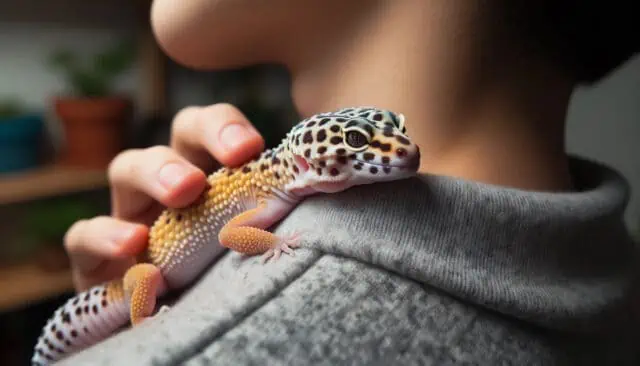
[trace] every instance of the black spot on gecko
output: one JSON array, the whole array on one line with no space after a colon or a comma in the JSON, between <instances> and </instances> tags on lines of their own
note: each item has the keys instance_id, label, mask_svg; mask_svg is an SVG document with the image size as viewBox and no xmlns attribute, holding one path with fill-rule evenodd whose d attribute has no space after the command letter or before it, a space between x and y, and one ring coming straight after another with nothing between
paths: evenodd
<instances>
[{"instance_id":1,"label":"black spot on gecko","mask_svg":"<svg viewBox=\"0 0 640 366\"><path fill-rule=\"evenodd\" d=\"M183 218L184 217L180 214L177 214L176 217L176 221L181 221Z\"/></svg>"},{"instance_id":2,"label":"black spot on gecko","mask_svg":"<svg viewBox=\"0 0 640 366\"><path fill-rule=\"evenodd\" d=\"M272 160L272 164L275 165L276 165L280 164L281 160L276 157L275 156Z\"/></svg>"},{"instance_id":3,"label":"black spot on gecko","mask_svg":"<svg viewBox=\"0 0 640 366\"><path fill-rule=\"evenodd\" d=\"M364 125L363 127L367 132L370 135L368 136L373 136L374 134L374 130L372 126L368 124Z\"/></svg>"},{"instance_id":4,"label":"black spot on gecko","mask_svg":"<svg viewBox=\"0 0 640 366\"><path fill-rule=\"evenodd\" d=\"M97 296L99 294L100 290L98 289L94 289L93 293Z\"/></svg>"},{"instance_id":5,"label":"black spot on gecko","mask_svg":"<svg viewBox=\"0 0 640 366\"><path fill-rule=\"evenodd\" d=\"M242 170L242 173L246 173L244 174L251 172L251 168L248 166L244 166Z\"/></svg>"},{"instance_id":6,"label":"black spot on gecko","mask_svg":"<svg viewBox=\"0 0 640 366\"><path fill-rule=\"evenodd\" d=\"M310 158L311 154L311 149L307 149L304 151L304 155L306 158Z\"/></svg>"},{"instance_id":7,"label":"black spot on gecko","mask_svg":"<svg viewBox=\"0 0 640 366\"><path fill-rule=\"evenodd\" d=\"M283 166L286 168L288 168L289 164L290 163L286 160L283 160Z\"/></svg>"},{"instance_id":8,"label":"black spot on gecko","mask_svg":"<svg viewBox=\"0 0 640 366\"><path fill-rule=\"evenodd\" d=\"M84 313L87 314L89 313L89 307L90 306L86 305L84 307Z\"/></svg>"},{"instance_id":9,"label":"black spot on gecko","mask_svg":"<svg viewBox=\"0 0 640 366\"><path fill-rule=\"evenodd\" d=\"M402 144L406 145L410 145L410 141L406 138L400 135L396 135L395 137L397 141L401 143Z\"/></svg>"},{"instance_id":10,"label":"black spot on gecko","mask_svg":"<svg viewBox=\"0 0 640 366\"><path fill-rule=\"evenodd\" d=\"M347 158L344 156L340 156L336 158L339 163L344 165L347 164Z\"/></svg>"},{"instance_id":11,"label":"black spot on gecko","mask_svg":"<svg viewBox=\"0 0 640 366\"><path fill-rule=\"evenodd\" d=\"M346 122L347 120L347 119L340 117L336 118L336 121L339 122Z\"/></svg>"},{"instance_id":12,"label":"black spot on gecko","mask_svg":"<svg viewBox=\"0 0 640 366\"><path fill-rule=\"evenodd\" d=\"M59 340L63 340L64 338L64 336L62 332L61 331L57 331L55 334L56 338Z\"/></svg>"},{"instance_id":13,"label":"black spot on gecko","mask_svg":"<svg viewBox=\"0 0 640 366\"><path fill-rule=\"evenodd\" d=\"M333 167L335 168L331 168L330 173L331 176L335 176L339 175L340 171L337 168Z\"/></svg>"},{"instance_id":14,"label":"black spot on gecko","mask_svg":"<svg viewBox=\"0 0 640 366\"><path fill-rule=\"evenodd\" d=\"M336 154L338 155L342 155L346 154L346 150L343 148L340 148L336 149Z\"/></svg>"},{"instance_id":15,"label":"black spot on gecko","mask_svg":"<svg viewBox=\"0 0 640 366\"><path fill-rule=\"evenodd\" d=\"M70 333L71 337L76 338L78 336L78 332L74 329L72 329Z\"/></svg>"},{"instance_id":16,"label":"black spot on gecko","mask_svg":"<svg viewBox=\"0 0 640 366\"><path fill-rule=\"evenodd\" d=\"M352 120L348 122L345 126L345 128L353 127L358 125L358 121L356 120Z\"/></svg>"},{"instance_id":17,"label":"black spot on gecko","mask_svg":"<svg viewBox=\"0 0 640 366\"><path fill-rule=\"evenodd\" d=\"M76 297L72 303L72 305L76 306L79 302L79 298Z\"/></svg>"},{"instance_id":18,"label":"black spot on gecko","mask_svg":"<svg viewBox=\"0 0 640 366\"><path fill-rule=\"evenodd\" d=\"M390 162L390 158L386 156L383 156L381 159L382 163L385 164L389 164Z\"/></svg>"},{"instance_id":19,"label":"black spot on gecko","mask_svg":"<svg viewBox=\"0 0 640 366\"><path fill-rule=\"evenodd\" d=\"M326 165L326 161L322 160L320 160L318 164L319 164L319 166L323 168L326 167L327 163Z\"/></svg>"},{"instance_id":20,"label":"black spot on gecko","mask_svg":"<svg viewBox=\"0 0 640 366\"><path fill-rule=\"evenodd\" d=\"M342 137L338 136L335 136L330 139L330 142L335 145L342 143L343 141Z\"/></svg>"},{"instance_id":21,"label":"black spot on gecko","mask_svg":"<svg viewBox=\"0 0 640 366\"><path fill-rule=\"evenodd\" d=\"M274 172L274 176L278 181L280 178L280 176L278 172Z\"/></svg>"},{"instance_id":22,"label":"black spot on gecko","mask_svg":"<svg viewBox=\"0 0 640 366\"><path fill-rule=\"evenodd\" d=\"M336 125L332 125L329 130L333 132L336 133L340 131L340 126Z\"/></svg>"},{"instance_id":23,"label":"black spot on gecko","mask_svg":"<svg viewBox=\"0 0 640 366\"><path fill-rule=\"evenodd\" d=\"M89 301L90 299L90 294L88 291L84 297L84 301Z\"/></svg>"},{"instance_id":24,"label":"black spot on gecko","mask_svg":"<svg viewBox=\"0 0 640 366\"><path fill-rule=\"evenodd\" d=\"M107 306L108 304L106 299L104 299L101 301L101 305L103 308Z\"/></svg>"},{"instance_id":25,"label":"black spot on gecko","mask_svg":"<svg viewBox=\"0 0 640 366\"><path fill-rule=\"evenodd\" d=\"M352 154L348 155L348 158L351 160L355 160L357 158L357 154L353 153L355 154Z\"/></svg>"},{"instance_id":26,"label":"black spot on gecko","mask_svg":"<svg viewBox=\"0 0 640 366\"><path fill-rule=\"evenodd\" d=\"M391 168L387 166L383 167L383 169L384 173L389 174L391 172Z\"/></svg>"},{"instance_id":27,"label":"black spot on gecko","mask_svg":"<svg viewBox=\"0 0 640 366\"><path fill-rule=\"evenodd\" d=\"M97 305L94 304L92 307L93 313L96 314L98 313L98 310Z\"/></svg>"},{"instance_id":28,"label":"black spot on gecko","mask_svg":"<svg viewBox=\"0 0 640 366\"><path fill-rule=\"evenodd\" d=\"M298 169L297 165L293 165L293 167L292 167L295 173L298 174L299 172L299 167Z\"/></svg>"},{"instance_id":29,"label":"black spot on gecko","mask_svg":"<svg viewBox=\"0 0 640 366\"><path fill-rule=\"evenodd\" d=\"M318 146L317 153L320 154L324 154L327 150L328 149L324 146L320 146L319 148Z\"/></svg>"},{"instance_id":30,"label":"black spot on gecko","mask_svg":"<svg viewBox=\"0 0 640 366\"><path fill-rule=\"evenodd\" d=\"M56 325L54 324L52 324L50 328L50 330L52 333L56 331Z\"/></svg>"},{"instance_id":31,"label":"black spot on gecko","mask_svg":"<svg viewBox=\"0 0 640 366\"><path fill-rule=\"evenodd\" d=\"M303 136L302 142L306 144L309 144L313 142L313 138L312 133L311 131L306 131Z\"/></svg>"},{"instance_id":32,"label":"black spot on gecko","mask_svg":"<svg viewBox=\"0 0 640 366\"><path fill-rule=\"evenodd\" d=\"M363 154L363 156L364 160L365 160L369 161L374 159L375 157L375 155L373 153L367 152Z\"/></svg>"},{"instance_id":33,"label":"black spot on gecko","mask_svg":"<svg viewBox=\"0 0 640 366\"><path fill-rule=\"evenodd\" d=\"M317 175L322 175L322 170L321 168L318 168L316 169Z\"/></svg>"},{"instance_id":34,"label":"black spot on gecko","mask_svg":"<svg viewBox=\"0 0 640 366\"><path fill-rule=\"evenodd\" d=\"M316 123L315 121L311 121L307 123L306 126L307 127L313 127Z\"/></svg>"},{"instance_id":35,"label":"black spot on gecko","mask_svg":"<svg viewBox=\"0 0 640 366\"><path fill-rule=\"evenodd\" d=\"M71 322L71 318L69 313L65 311L62 311L62 322L65 323L69 323Z\"/></svg>"},{"instance_id":36,"label":"black spot on gecko","mask_svg":"<svg viewBox=\"0 0 640 366\"><path fill-rule=\"evenodd\" d=\"M378 114L376 114L371 118L376 121L381 121L383 117L382 114L376 113Z\"/></svg>"},{"instance_id":37,"label":"black spot on gecko","mask_svg":"<svg viewBox=\"0 0 640 366\"><path fill-rule=\"evenodd\" d=\"M369 170L371 174L377 174L378 170L378 168L374 166L371 166Z\"/></svg>"},{"instance_id":38,"label":"black spot on gecko","mask_svg":"<svg viewBox=\"0 0 640 366\"><path fill-rule=\"evenodd\" d=\"M380 146L380 150L384 152L387 152L391 150L391 144L385 143L387 144L381 144Z\"/></svg>"},{"instance_id":39,"label":"black spot on gecko","mask_svg":"<svg viewBox=\"0 0 640 366\"><path fill-rule=\"evenodd\" d=\"M82 309L83 308L80 307L76 308L75 312L76 316L80 316L82 313Z\"/></svg>"},{"instance_id":40,"label":"black spot on gecko","mask_svg":"<svg viewBox=\"0 0 640 366\"><path fill-rule=\"evenodd\" d=\"M263 163L263 164L260 165L260 169L261 171L265 171L268 167L267 165Z\"/></svg>"},{"instance_id":41,"label":"black spot on gecko","mask_svg":"<svg viewBox=\"0 0 640 366\"><path fill-rule=\"evenodd\" d=\"M394 136L393 131L393 129L389 127L385 127L384 129L383 127L383 135L387 137L392 137Z\"/></svg>"},{"instance_id":42,"label":"black spot on gecko","mask_svg":"<svg viewBox=\"0 0 640 366\"><path fill-rule=\"evenodd\" d=\"M324 118L319 122L318 126L323 126L331 120L330 118Z\"/></svg>"},{"instance_id":43,"label":"black spot on gecko","mask_svg":"<svg viewBox=\"0 0 640 366\"><path fill-rule=\"evenodd\" d=\"M317 142L323 142L327 137L326 131L323 129L322 129L317 132L316 139Z\"/></svg>"}]
</instances>

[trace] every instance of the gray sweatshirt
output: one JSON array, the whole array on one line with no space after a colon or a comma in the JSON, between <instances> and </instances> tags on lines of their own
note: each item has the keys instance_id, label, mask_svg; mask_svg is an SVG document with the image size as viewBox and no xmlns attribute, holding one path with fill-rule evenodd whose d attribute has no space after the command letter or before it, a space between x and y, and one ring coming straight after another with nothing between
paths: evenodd
<instances>
[{"instance_id":1,"label":"gray sweatshirt","mask_svg":"<svg viewBox=\"0 0 640 366\"><path fill-rule=\"evenodd\" d=\"M634 279L638 256L621 219L629 195L626 181L614 171L589 161L572 159L572 171L578 191L569 193L541 193L510 189L439 176L425 175L397 182L357 187L339 194L315 196L306 200L275 229L276 233L304 232L304 240L294 256L261 265L258 257L247 258L228 252L172 305L171 310L133 329L126 329L106 341L66 359L62 364L116 365L463 365L639 365L638 320L631 309L640 309Z\"/></svg>"}]
</instances>

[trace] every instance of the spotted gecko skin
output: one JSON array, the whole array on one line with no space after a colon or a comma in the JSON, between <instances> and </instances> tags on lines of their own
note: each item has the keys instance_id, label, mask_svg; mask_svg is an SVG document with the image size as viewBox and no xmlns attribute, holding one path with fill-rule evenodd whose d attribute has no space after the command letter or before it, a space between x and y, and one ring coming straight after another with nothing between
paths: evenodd
<instances>
[{"instance_id":1,"label":"spotted gecko skin","mask_svg":"<svg viewBox=\"0 0 640 366\"><path fill-rule=\"evenodd\" d=\"M47 322L37 342L32 359L32 365L48 365L99 342L130 324L134 326L154 316L157 299L168 291L186 286L227 248L245 255L262 255L262 261L277 260L283 252L292 255L300 240L300 233L278 236L266 230L287 215L304 197L315 194L339 192L358 185L409 178L417 172L420 159L419 149L406 134L403 115L372 107L356 107L318 114L303 120L294 126L277 147L265 151L257 158L241 166L233 168L223 167L207 177L208 185L199 200L186 208L165 210L151 227L148 246L137 264L131 267L122 278L93 287L76 295L59 308Z\"/></svg>"}]
</instances>

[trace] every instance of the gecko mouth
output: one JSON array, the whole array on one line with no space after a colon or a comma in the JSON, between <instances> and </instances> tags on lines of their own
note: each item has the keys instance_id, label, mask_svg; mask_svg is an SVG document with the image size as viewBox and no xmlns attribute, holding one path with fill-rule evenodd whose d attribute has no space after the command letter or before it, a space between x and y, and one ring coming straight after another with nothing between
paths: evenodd
<instances>
[{"instance_id":1,"label":"gecko mouth","mask_svg":"<svg viewBox=\"0 0 640 366\"><path fill-rule=\"evenodd\" d=\"M354 160L365 165L378 167L380 168L403 169L413 170L417 170L419 167L420 160L415 158L410 160L407 164L389 164L375 163L370 161L366 161L359 159Z\"/></svg>"}]
</instances>

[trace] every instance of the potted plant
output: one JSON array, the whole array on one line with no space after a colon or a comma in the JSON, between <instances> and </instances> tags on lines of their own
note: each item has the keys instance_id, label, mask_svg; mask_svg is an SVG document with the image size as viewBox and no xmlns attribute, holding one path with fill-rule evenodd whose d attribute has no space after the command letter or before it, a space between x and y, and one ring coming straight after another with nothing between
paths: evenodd
<instances>
[{"instance_id":1,"label":"potted plant","mask_svg":"<svg viewBox=\"0 0 640 366\"><path fill-rule=\"evenodd\" d=\"M68 84L68 94L56 97L54 101L55 111L63 127L64 141L60 159L63 164L91 168L104 168L122 148L124 128L129 116L131 105L129 98L115 93L113 89L115 81L131 67L134 60L133 48L129 42L121 42L82 62L76 54L66 49L55 52L50 59L52 66L63 74Z\"/></svg>"},{"instance_id":2,"label":"potted plant","mask_svg":"<svg viewBox=\"0 0 640 366\"><path fill-rule=\"evenodd\" d=\"M5 173L21 171L34 167L38 164L43 125L42 117L38 114L28 112L28 111L17 98L7 98L0 101L0 173Z\"/></svg>"}]
</instances>

